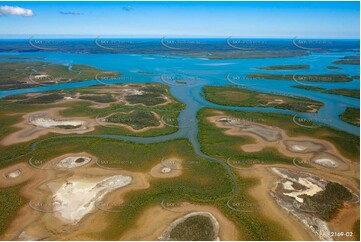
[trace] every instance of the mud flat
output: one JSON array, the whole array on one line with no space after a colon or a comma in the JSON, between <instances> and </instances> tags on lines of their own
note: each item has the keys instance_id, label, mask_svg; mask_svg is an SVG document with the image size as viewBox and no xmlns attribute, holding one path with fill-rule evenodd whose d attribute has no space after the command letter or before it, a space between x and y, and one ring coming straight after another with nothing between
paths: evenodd
<instances>
[{"instance_id":1,"label":"mud flat","mask_svg":"<svg viewBox=\"0 0 361 242\"><path fill-rule=\"evenodd\" d=\"M271 142L280 140L282 137L281 132L277 129L276 128L249 122L239 122L235 119L229 118L227 122L232 126L239 128L240 132L249 133L254 134L262 138L267 141Z\"/></svg>"},{"instance_id":2,"label":"mud flat","mask_svg":"<svg viewBox=\"0 0 361 242\"><path fill-rule=\"evenodd\" d=\"M316 154L312 159L312 162L327 168L335 168L341 170L347 170L348 168L348 166L339 158L333 155L326 152Z\"/></svg>"},{"instance_id":3,"label":"mud flat","mask_svg":"<svg viewBox=\"0 0 361 242\"><path fill-rule=\"evenodd\" d=\"M23 121L12 126L20 129L12 133L1 140L0 144L6 146L18 143L26 142L40 137L49 133L68 134L74 133L81 134L93 131L96 123L95 121L85 117L67 118L61 117L58 112L66 108L53 108L38 112L28 113L23 116Z\"/></svg>"},{"instance_id":4,"label":"mud flat","mask_svg":"<svg viewBox=\"0 0 361 242\"><path fill-rule=\"evenodd\" d=\"M288 230L292 240L298 241L303 240L317 240L318 238L305 227L299 224L299 222L296 218L292 216L286 211L280 208L271 195L270 192L276 183L278 179L277 175L276 175L269 169L269 165L256 165L255 169L249 170L237 170L237 173L243 178L257 179L259 182L255 185L249 188L246 192L260 204L263 206L258 206L257 208L261 214L276 223L280 223L284 228Z\"/></svg>"},{"instance_id":5,"label":"mud flat","mask_svg":"<svg viewBox=\"0 0 361 242\"><path fill-rule=\"evenodd\" d=\"M315 142L309 141L304 141L290 140L286 140L285 139L284 144L288 147L286 148L292 152L300 153L304 153L319 152L324 150L325 148L323 145Z\"/></svg>"},{"instance_id":6,"label":"mud flat","mask_svg":"<svg viewBox=\"0 0 361 242\"><path fill-rule=\"evenodd\" d=\"M10 179L14 179L18 177L22 174L22 170L20 169L16 169L18 170L15 170L6 174L6 177Z\"/></svg>"},{"instance_id":7,"label":"mud flat","mask_svg":"<svg viewBox=\"0 0 361 242\"><path fill-rule=\"evenodd\" d=\"M141 216L137 221L134 227L128 230L121 236L120 240L157 240L167 229L174 221L178 219L183 217L187 214L196 212L205 213L209 213L218 221L219 225L219 240L239 240L240 233L232 222L216 208L212 206L206 205L199 205L187 203L183 203L176 207L173 208L174 211L170 211L163 208L160 205L152 207L143 212Z\"/></svg>"},{"instance_id":8,"label":"mud flat","mask_svg":"<svg viewBox=\"0 0 361 242\"><path fill-rule=\"evenodd\" d=\"M25 163L19 163L15 165L10 166L0 170L0 188L10 187L15 185L20 184L31 178L34 174L34 170L28 163L24 162Z\"/></svg>"},{"instance_id":9,"label":"mud flat","mask_svg":"<svg viewBox=\"0 0 361 242\"><path fill-rule=\"evenodd\" d=\"M114 170L102 169L91 162L79 167L46 170L34 168L28 163L20 163L0 170L0 186L3 187L16 185L22 183L26 184L20 189L20 194L29 200L29 205L21 207L8 229L5 237L0 237L9 240L32 239L41 240L58 240L68 239L72 240L80 238L87 240L92 239L86 235L95 231L101 233L109 224L109 213L103 210L111 210L117 204L124 204L124 195L132 191L150 188L148 175L137 172L131 172L124 170ZM86 156L91 157L94 162L98 159L84 152L79 153L67 154L54 158L49 161L52 167L57 167L57 164L68 157L82 157ZM15 178L7 178L6 174L20 169L22 170L22 174ZM47 162L39 168L44 168L50 166Z\"/></svg>"},{"instance_id":10,"label":"mud flat","mask_svg":"<svg viewBox=\"0 0 361 242\"><path fill-rule=\"evenodd\" d=\"M326 169L334 171L346 171L355 172L358 174L357 164L348 159L344 158L339 152L334 145L327 141L312 138L305 136L289 137L286 132L286 131L277 127L260 124L256 122L240 120L229 116L225 116L222 111L215 111L215 116L211 116L207 118L209 122L213 124L218 128L224 129L223 134L230 136L249 136L253 138L254 142L247 144L242 144L239 148L245 152L258 152L268 147L276 148L283 155L290 157L290 162L296 159L297 163L301 162L297 159L301 159L303 163L316 167L319 169Z\"/></svg>"},{"instance_id":11,"label":"mud flat","mask_svg":"<svg viewBox=\"0 0 361 242\"><path fill-rule=\"evenodd\" d=\"M213 233L213 238L208 238L214 241L219 239L219 224L217 220L211 213L207 212L191 212L193 213L189 213L182 217L177 219L170 224L169 226L158 239L158 240L165 241L172 241L180 239L172 236L172 232L175 228L181 224L187 222L185 221L192 217L201 216L207 218L208 218L212 225L211 231L212 229ZM184 231L184 233L188 233L191 231ZM194 240L199 240L197 239L191 239ZM191 228L194 229L194 227Z\"/></svg>"},{"instance_id":12,"label":"mud flat","mask_svg":"<svg viewBox=\"0 0 361 242\"><path fill-rule=\"evenodd\" d=\"M120 175L115 175L99 181L79 180L67 180L58 190L54 191L53 200L54 207L54 211L59 211L55 213L56 216L69 222L75 224L79 222L84 216L92 211L95 207L95 202L102 199L106 194L111 192L116 189L129 185L132 181L132 177L128 176ZM56 184L49 184L49 188L50 187Z\"/></svg>"}]
</instances>

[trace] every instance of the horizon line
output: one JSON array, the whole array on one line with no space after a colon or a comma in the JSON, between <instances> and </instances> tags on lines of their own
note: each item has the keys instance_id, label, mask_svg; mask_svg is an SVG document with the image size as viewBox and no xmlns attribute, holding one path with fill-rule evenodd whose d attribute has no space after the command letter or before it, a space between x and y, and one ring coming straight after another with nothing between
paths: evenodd
<instances>
[{"instance_id":1,"label":"horizon line","mask_svg":"<svg viewBox=\"0 0 361 242\"><path fill-rule=\"evenodd\" d=\"M209 36L201 35L203 36L195 35L102 35L88 34L84 35L70 34L0 34L1 39L21 39L40 38L38 39L56 38L60 39L67 38L87 39L92 38L116 38L139 39L156 39L163 38L174 39L178 38L189 39L226 39L230 38L237 39L285 39L289 40L296 39L321 39L326 40L324 39L347 40L360 40L360 37L302 37L298 36L288 37L274 37L266 36L262 37L258 36L249 37L233 35L221 36Z\"/></svg>"}]
</instances>

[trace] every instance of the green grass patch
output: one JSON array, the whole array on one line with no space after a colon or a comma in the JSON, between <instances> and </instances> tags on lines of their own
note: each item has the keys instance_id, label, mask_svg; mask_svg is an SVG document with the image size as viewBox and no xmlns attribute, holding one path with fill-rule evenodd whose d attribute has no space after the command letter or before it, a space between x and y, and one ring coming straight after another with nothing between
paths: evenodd
<instances>
[{"instance_id":1,"label":"green grass patch","mask_svg":"<svg viewBox=\"0 0 361 242\"><path fill-rule=\"evenodd\" d=\"M21 187L25 184L21 184L16 186L5 188L0 189L0 235L4 235L12 220L16 215L19 209L25 204L26 204L27 200L19 194Z\"/></svg>"},{"instance_id":2,"label":"green grass patch","mask_svg":"<svg viewBox=\"0 0 361 242\"><path fill-rule=\"evenodd\" d=\"M323 92L324 93L340 95L356 98L360 98L360 90L358 89L345 89L341 88L329 89L319 87L311 86L298 85L296 86L292 86L293 88L297 88L306 90Z\"/></svg>"},{"instance_id":3,"label":"green grass patch","mask_svg":"<svg viewBox=\"0 0 361 242\"><path fill-rule=\"evenodd\" d=\"M249 78L255 78L269 80L279 80L290 81L294 81L294 79L301 82L348 82L352 80L348 75L340 74L300 74L295 76L291 74L250 74L246 76Z\"/></svg>"},{"instance_id":4,"label":"green grass patch","mask_svg":"<svg viewBox=\"0 0 361 242\"><path fill-rule=\"evenodd\" d=\"M212 222L209 217L199 215L195 215L188 218L183 221L175 226L170 233L170 239L176 241L210 241L214 240L215 234Z\"/></svg>"},{"instance_id":5,"label":"green grass patch","mask_svg":"<svg viewBox=\"0 0 361 242\"><path fill-rule=\"evenodd\" d=\"M299 112L309 112L315 109L317 110L324 105L322 103L308 98L295 96L296 97L288 96L271 94L254 91L241 88L228 87L210 86L205 86L203 90L205 94L205 97L208 101L222 105L231 106L254 107L271 107L279 109L286 109Z\"/></svg>"},{"instance_id":6,"label":"green grass patch","mask_svg":"<svg viewBox=\"0 0 361 242\"><path fill-rule=\"evenodd\" d=\"M265 70L306 70L310 69L310 66L308 65L277 65L273 66L259 67L256 69Z\"/></svg>"},{"instance_id":7,"label":"green grass patch","mask_svg":"<svg viewBox=\"0 0 361 242\"><path fill-rule=\"evenodd\" d=\"M352 124L356 126L360 126L360 109L358 108L347 107L345 111L340 115L339 114L340 119L341 119L346 122Z\"/></svg>"}]
</instances>

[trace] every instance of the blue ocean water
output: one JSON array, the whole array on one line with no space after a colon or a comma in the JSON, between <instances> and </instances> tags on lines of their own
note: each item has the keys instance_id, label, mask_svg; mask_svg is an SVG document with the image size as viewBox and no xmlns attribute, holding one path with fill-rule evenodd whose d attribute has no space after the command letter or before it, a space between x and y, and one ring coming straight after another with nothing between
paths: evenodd
<instances>
[{"instance_id":1,"label":"blue ocean water","mask_svg":"<svg viewBox=\"0 0 361 242\"><path fill-rule=\"evenodd\" d=\"M294 88L292 86L300 84L293 81L284 81L246 78L246 74L265 73L294 74L300 75L305 74L344 74L352 76L360 76L360 70L358 65L339 65L343 70L329 70L326 66L335 66L332 62L346 56L354 56L360 54L355 52L310 52L308 56L281 58L237 59L211 60L204 58L193 58L182 56L159 54L137 54L99 53L95 54L89 53L77 53L54 51L41 51L37 52L0 52L0 56L15 56L20 57L43 58L38 60L64 65L83 64L110 71L118 71L122 73L122 79L106 80L107 84L127 82L158 82L170 84L172 94L186 104L187 108L181 112L179 119L180 124L195 119L197 110L202 107L213 107L237 110L252 110L264 112L277 112L288 113L313 120L332 127L357 135L360 133L360 128L341 121L339 115L348 107L360 108L359 99ZM300 113L272 108L252 108L226 107L210 103L202 97L202 87L206 85L231 85L230 76L233 81L249 89L263 92L287 95L308 97L326 104L316 114ZM55 85L13 90L0 91L0 98L10 95L81 87L93 85L101 85L94 76L93 80ZM337 88L360 89L360 79L355 79L349 82L332 83L322 82L307 83L307 85L328 88ZM274 65L310 65L310 70L293 70L285 71L263 70L255 69L258 67ZM171 82L164 82L166 78L170 81L172 76L182 77L190 85L179 85ZM197 126L192 129L187 129L188 137L196 138ZM3 58L0 62L5 61L22 61Z\"/></svg>"}]
</instances>

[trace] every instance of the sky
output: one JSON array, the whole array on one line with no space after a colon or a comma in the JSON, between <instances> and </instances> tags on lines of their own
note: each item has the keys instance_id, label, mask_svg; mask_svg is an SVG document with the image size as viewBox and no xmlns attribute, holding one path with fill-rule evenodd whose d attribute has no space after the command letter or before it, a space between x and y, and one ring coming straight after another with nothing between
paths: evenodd
<instances>
[{"instance_id":1,"label":"sky","mask_svg":"<svg viewBox=\"0 0 361 242\"><path fill-rule=\"evenodd\" d=\"M360 32L360 7L359 2L14 2L0 1L0 34L2 38L13 35L59 35L100 36L113 35L129 37L190 36L219 37L276 38L292 38L296 36L300 38L359 38Z\"/></svg>"}]
</instances>

